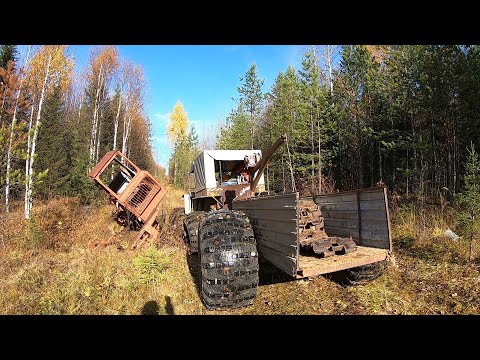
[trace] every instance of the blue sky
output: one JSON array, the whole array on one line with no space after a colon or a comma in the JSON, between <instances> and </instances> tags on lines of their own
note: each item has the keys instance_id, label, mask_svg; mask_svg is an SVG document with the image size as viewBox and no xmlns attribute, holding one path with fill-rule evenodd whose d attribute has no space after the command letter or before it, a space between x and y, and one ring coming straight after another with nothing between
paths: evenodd
<instances>
[{"instance_id":1,"label":"blue sky","mask_svg":"<svg viewBox=\"0 0 480 360\"><path fill-rule=\"evenodd\" d=\"M200 137L206 132L212 134L220 121L225 118L234 104L231 98L237 96L237 88L240 84L240 77L244 75L252 63L256 63L259 77L265 80L263 88L264 92L269 91L278 73L287 69L288 65L293 65L297 70L301 63L301 57L307 47L300 45L233 45L229 46L211 45L118 45L120 56L143 66L148 88L145 104L146 111L152 123L154 144L153 142L155 159L163 166L167 165L171 152L166 142L165 136L169 113L177 101L181 101L187 113L190 123L194 124ZM69 51L74 57L77 71L86 65L90 47L86 45L72 45Z\"/></svg>"}]
</instances>

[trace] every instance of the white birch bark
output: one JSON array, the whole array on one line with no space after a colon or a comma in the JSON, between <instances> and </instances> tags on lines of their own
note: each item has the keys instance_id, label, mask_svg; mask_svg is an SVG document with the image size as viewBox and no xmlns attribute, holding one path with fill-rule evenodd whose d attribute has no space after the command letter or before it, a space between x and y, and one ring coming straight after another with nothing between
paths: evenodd
<instances>
[{"instance_id":1,"label":"white birch bark","mask_svg":"<svg viewBox=\"0 0 480 360\"><path fill-rule=\"evenodd\" d=\"M97 133L97 137L95 149L95 159L94 163L96 164L98 161L99 157L99 153L101 136L101 125L103 117L103 108L100 104L101 104L101 100L105 98L106 81L103 81L101 95L100 95L99 108L100 108L99 113L97 125L98 129Z\"/></svg>"},{"instance_id":2,"label":"white birch bark","mask_svg":"<svg viewBox=\"0 0 480 360\"><path fill-rule=\"evenodd\" d=\"M77 125L80 124L81 115L81 111L83 103L83 97L84 96L80 95L79 100L78 114L77 121Z\"/></svg>"},{"instance_id":3,"label":"white birch bark","mask_svg":"<svg viewBox=\"0 0 480 360\"><path fill-rule=\"evenodd\" d=\"M97 87L95 97L94 110L92 127L90 143L89 154L89 158L90 162L92 162L94 157L97 131L98 106L101 87L102 76L103 64L101 64L98 77L97 83Z\"/></svg>"},{"instance_id":4,"label":"white birch bark","mask_svg":"<svg viewBox=\"0 0 480 360\"><path fill-rule=\"evenodd\" d=\"M29 220L32 206L33 175L34 153L35 155L36 142L40 125L41 112L45 94L46 90L47 83L50 73L50 68L52 57L52 55L49 55L48 61L39 102L36 119L34 127L34 132L33 137L31 141L31 145L29 157L28 174L28 178L26 178L26 183L25 190L26 194L25 203L25 218Z\"/></svg>"},{"instance_id":5,"label":"white birch bark","mask_svg":"<svg viewBox=\"0 0 480 360\"><path fill-rule=\"evenodd\" d=\"M119 117L121 108L122 100L122 91L123 87L121 87L120 90L119 99L118 104L117 111L114 123L114 133L113 146L112 150L116 150L117 138L119 121Z\"/></svg>"},{"instance_id":6,"label":"white birch bark","mask_svg":"<svg viewBox=\"0 0 480 360\"><path fill-rule=\"evenodd\" d=\"M131 116L129 115L124 122L124 131L122 139L122 150L121 152L126 155L128 148L127 143L129 138L131 126Z\"/></svg>"},{"instance_id":7,"label":"white birch bark","mask_svg":"<svg viewBox=\"0 0 480 360\"><path fill-rule=\"evenodd\" d=\"M119 95L119 99L118 103L117 110L114 122L114 126L113 145L112 150L116 150L117 142L117 138L119 121L119 117L121 108L122 100L122 86L121 86ZM111 179L113 180L114 174L114 166L112 165Z\"/></svg>"},{"instance_id":8,"label":"white birch bark","mask_svg":"<svg viewBox=\"0 0 480 360\"><path fill-rule=\"evenodd\" d=\"M32 103L30 118L28 126L27 150L25 166L25 183L26 185L29 178L30 162L31 135L32 135L31 131L33 122L33 118L35 106L35 94ZM28 191L25 191L24 196L24 211L26 215L29 210L28 209Z\"/></svg>"},{"instance_id":9,"label":"white birch bark","mask_svg":"<svg viewBox=\"0 0 480 360\"><path fill-rule=\"evenodd\" d=\"M130 128L130 120L131 116L130 112L131 100L132 100L131 96L127 95L125 112L123 117L124 119L123 125L122 142L122 148L121 152L126 155L127 147L127 141L129 136Z\"/></svg>"},{"instance_id":10,"label":"white birch bark","mask_svg":"<svg viewBox=\"0 0 480 360\"><path fill-rule=\"evenodd\" d=\"M18 106L18 102L22 88L23 81L26 76L22 75L20 82L19 88L16 95L13 115L12 118L11 128L9 140L9 144L7 150L6 177L5 182L6 180L5 191L5 210L8 214L9 210L9 204L10 182L11 155L16 123L16 115ZM27 52L24 68L25 69L28 62L31 46L29 46Z\"/></svg>"}]
</instances>

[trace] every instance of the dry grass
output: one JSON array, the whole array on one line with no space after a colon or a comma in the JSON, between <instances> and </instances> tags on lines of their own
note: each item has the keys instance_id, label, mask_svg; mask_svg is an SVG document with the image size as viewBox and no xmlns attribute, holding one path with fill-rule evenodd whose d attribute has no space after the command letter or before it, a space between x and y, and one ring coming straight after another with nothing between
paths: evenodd
<instances>
[{"instance_id":1,"label":"dry grass","mask_svg":"<svg viewBox=\"0 0 480 360\"><path fill-rule=\"evenodd\" d=\"M446 211L442 214L437 211L420 211L411 207L391 212L396 267L391 266L384 275L364 286L344 287L326 277L293 281L267 264L261 266L261 283L254 305L244 309L226 312L212 312L205 309L199 300L195 277L195 258L188 258L181 240L181 217L175 208L182 206L181 192L170 189L159 216L162 232L159 248L145 248L135 251L127 249L135 234L118 227L111 219L111 207L105 204L99 208L83 206L75 199L59 198L35 205L34 222L27 223L22 217L21 208L8 215L0 213L0 314L139 314L143 313L174 314L472 314L480 313L480 265L478 259L468 263L468 241L461 239L455 242L441 235L447 227L455 228L451 214ZM112 239L111 245L88 250L90 242Z\"/></svg>"}]
</instances>

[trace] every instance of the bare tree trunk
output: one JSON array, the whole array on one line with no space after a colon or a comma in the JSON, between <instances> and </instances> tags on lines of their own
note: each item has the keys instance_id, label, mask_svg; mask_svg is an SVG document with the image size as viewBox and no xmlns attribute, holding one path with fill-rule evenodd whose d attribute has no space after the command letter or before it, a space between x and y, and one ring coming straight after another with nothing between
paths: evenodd
<instances>
[{"instance_id":1,"label":"bare tree trunk","mask_svg":"<svg viewBox=\"0 0 480 360\"><path fill-rule=\"evenodd\" d=\"M122 142L122 150L121 152L126 155L127 151L127 142L129 137L131 125L131 116L129 113L128 115L130 104L127 104L127 108L125 112L124 119L123 129Z\"/></svg>"},{"instance_id":2,"label":"bare tree trunk","mask_svg":"<svg viewBox=\"0 0 480 360\"><path fill-rule=\"evenodd\" d=\"M320 119L321 118L317 117L318 138L318 163L319 167L318 174L318 182L319 180L318 189L318 193L321 194L322 190L322 167L321 148L321 136Z\"/></svg>"},{"instance_id":3,"label":"bare tree trunk","mask_svg":"<svg viewBox=\"0 0 480 360\"><path fill-rule=\"evenodd\" d=\"M473 227L470 231L470 241L469 258L470 263L473 259L474 241L474 234ZM472 220L472 224L476 223L475 222L475 213L472 213L471 216Z\"/></svg>"},{"instance_id":4,"label":"bare tree trunk","mask_svg":"<svg viewBox=\"0 0 480 360\"><path fill-rule=\"evenodd\" d=\"M34 153L35 155L36 142L40 125L41 112L46 89L46 86L49 75L52 56L50 55L48 59L47 67L43 84L37 113L36 120L34 127L34 131L33 138L31 142L31 146L29 158L28 178L26 178L26 184L25 191L27 194L25 201L25 218L29 220L32 206L33 175Z\"/></svg>"},{"instance_id":5,"label":"bare tree trunk","mask_svg":"<svg viewBox=\"0 0 480 360\"><path fill-rule=\"evenodd\" d=\"M27 150L25 165L25 186L27 186L27 182L29 178L30 162L31 139L31 131L33 122L33 118L35 106L35 94L34 94L31 111L30 118L28 126ZM28 191L25 191L24 196L24 207L25 215L28 211Z\"/></svg>"},{"instance_id":6,"label":"bare tree trunk","mask_svg":"<svg viewBox=\"0 0 480 360\"><path fill-rule=\"evenodd\" d=\"M333 93L333 87L332 68L332 49L330 45L327 45L327 58L328 76L329 91L332 96Z\"/></svg>"},{"instance_id":7,"label":"bare tree trunk","mask_svg":"<svg viewBox=\"0 0 480 360\"><path fill-rule=\"evenodd\" d=\"M416 134L414 121L414 109L412 109L411 116L412 133L413 139L413 150L414 164L412 184L412 192L415 194L417 190L418 180L418 157L416 144L418 143L418 139L416 138Z\"/></svg>"},{"instance_id":8,"label":"bare tree trunk","mask_svg":"<svg viewBox=\"0 0 480 360\"><path fill-rule=\"evenodd\" d=\"M77 125L80 124L81 115L81 111L83 103L83 96L81 95L80 94L79 101L78 116L77 121Z\"/></svg>"},{"instance_id":9,"label":"bare tree trunk","mask_svg":"<svg viewBox=\"0 0 480 360\"><path fill-rule=\"evenodd\" d=\"M379 181L383 181L382 161L381 148L379 143L378 145L378 149L379 165L379 177L380 177Z\"/></svg>"},{"instance_id":10,"label":"bare tree trunk","mask_svg":"<svg viewBox=\"0 0 480 360\"><path fill-rule=\"evenodd\" d=\"M118 128L119 122L119 118L122 100L122 91L120 91L119 100L118 104L117 111L114 124L114 130L113 149L111 150L116 150Z\"/></svg>"},{"instance_id":11,"label":"bare tree trunk","mask_svg":"<svg viewBox=\"0 0 480 360\"><path fill-rule=\"evenodd\" d=\"M437 168L438 164L437 160L436 147L437 146L436 142L434 124L433 119L432 119L430 124L431 130L430 128L431 134L432 148L433 168L433 170L431 176L431 183L434 189L435 188L439 188L439 184L438 186L436 185L440 182L437 178Z\"/></svg>"},{"instance_id":12,"label":"bare tree trunk","mask_svg":"<svg viewBox=\"0 0 480 360\"><path fill-rule=\"evenodd\" d=\"M254 110L253 99L250 104L251 126L252 124L251 135L251 148L253 151L254 147L254 129L255 123L254 114Z\"/></svg>"},{"instance_id":13,"label":"bare tree trunk","mask_svg":"<svg viewBox=\"0 0 480 360\"><path fill-rule=\"evenodd\" d=\"M457 135L456 137L457 131L457 124L455 124L455 130L453 138L454 146L454 154L453 152L454 158L453 178L453 193L455 196L456 192L457 177L458 159L458 148Z\"/></svg>"},{"instance_id":14,"label":"bare tree trunk","mask_svg":"<svg viewBox=\"0 0 480 360\"><path fill-rule=\"evenodd\" d=\"M103 68L103 64L101 64L97 81L97 87L95 97L94 109L93 120L91 135L89 153L89 158L90 162L92 162L95 154L95 146L96 142L98 114L99 100L101 88L102 76L101 78Z\"/></svg>"},{"instance_id":15,"label":"bare tree trunk","mask_svg":"<svg viewBox=\"0 0 480 360\"><path fill-rule=\"evenodd\" d=\"M16 124L16 115L18 106L18 102L21 93L23 81L26 76L22 75L20 82L19 88L16 95L14 109L12 119L10 135L9 139L9 143L7 151L6 176L5 183L6 181L5 190L5 210L8 214L9 210L9 204L10 182L11 155ZM28 48L26 57L25 62L24 68L25 70L27 65L31 47L31 44Z\"/></svg>"},{"instance_id":16,"label":"bare tree trunk","mask_svg":"<svg viewBox=\"0 0 480 360\"><path fill-rule=\"evenodd\" d=\"M406 160L407 162L407 168L406 185L406 195L408 199L409 191L409 158L409 150L408 146L406 150L407 156Z\"/></svg>"},{"instance_id":17,"label":"bare tree trunk","mask_svg":"<svg viewBox=\"0 0 480 360\"><path fill-rule=\"evenodd\" d=\"M291 158L288 142L288 137L286 143L287 147L287 151L289 159L289 162L288 162L290 170L291 175L291 179L292 191L295 192L296 192L296 188L295 183L293 170Z\"/></svg>"},{"instance_id":18,"label":"bare tree trunk","mask_svg":"<svg viewBox=\"0 0 480 360\"><path fill-rule=\"evenodd\" d=\"M120 111L121 107L122 97L122 91L120 91L118 104L117 111L114 123L114 133L113 146L112 150L116 150L117 144L117 140L118 128ZM112 169L111 178L113 181L114 173L114 167L112 163Z\"/></svg>"},{"instance_id":19,"label":"bare tree trunk","mask_svg":"<svg viewBox=\"0 0 480 360\"><path fill-rule=\"evenodd\" d=\"M98 162L99 152L100 144L101 134L101 130L100 121L99 124L97 135L97 139L95 149L95 156L94 163L96 163Z\"/></svg>"},{"instance_id":20,"label":"bare tree trunk","mask_svg":"<svg viewBox=\"0 0 480 360\"><path fill-rule=\"evenodd\" d=\"M100 101L99 106L100 108L98 120L98 128L96 145L95 154L95 161L93 162L97 163L99 158L100 143L101 139L102 120L104 117L104 108L105 107L101 106L101 101ZM105 98L106 81L103 82L101 97L100 95L100 100L102 100Z\"/></svg>"},{"instance_id":21,"label":"bare tree trunk","mask_svg":"<svg viewBox=\"0 0 480 360\"><path fill-rule=\"evenodd\" d=\"M332 66L333 54L334 50L333 45L325 45L322 57L324 58L327 73L325 77L327 78L329 92L331 96L333 93L333 64Z\"/></svg>"},{"instance_id":22,"label":"bare tree trunk","mask_svg":"<svg viewBox=\"0 0 480 360\"><path fill-rule=\"evenodd\" d=\"M315 173L315 168L314 149L314 136L313 131L314 133L313 116L311 108L310 111L310 115L311 135L311 148L312 146L311 153L312 158L311 163L312 168L311 177L311 188L312 194L313 196L315 185L314 186Z\"/></svg>"}]
</instances>

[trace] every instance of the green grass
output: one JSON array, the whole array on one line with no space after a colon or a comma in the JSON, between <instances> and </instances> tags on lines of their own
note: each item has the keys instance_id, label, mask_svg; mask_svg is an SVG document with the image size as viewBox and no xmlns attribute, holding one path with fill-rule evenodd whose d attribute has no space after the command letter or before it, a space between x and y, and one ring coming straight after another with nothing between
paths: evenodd
<instances>
[{"instance_id":1,"label":"green grass","mask_svg":"<svg viewBox=\"0 0 480 360\"><path fill-rule=\"evenodd\" d=\"M385 274L365 285L344 287L325 277L293 281L270 267L261 265L261 282L254 305L244 309L218 312L206 310L200 300L193 275L195 263L187 259L186 249L182 244L178 230L163 228L159 249L153 246L131 251L127 248L136 234L115 227L111 219L111 207L105 204L99 209L81 205L77 199L55 199L36 206L34 228L22 219L21 209L8 215L0 214L0 230L2 239L0 253L0 314L139 314L146 313L169 314L415 314L475 314L480 312L480 263L477 256L473 262L468 261L468 240L461 239L455 242L441 235L444 230L455 226L451 214L431 210L426 212L413 208L404 208L391 212L395 266L390 266ZM113 238L111 245L89 249L89 243ZM180 204L174 204L172 199L167 212Z\"/></svg>"}]
</instances>

